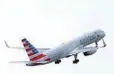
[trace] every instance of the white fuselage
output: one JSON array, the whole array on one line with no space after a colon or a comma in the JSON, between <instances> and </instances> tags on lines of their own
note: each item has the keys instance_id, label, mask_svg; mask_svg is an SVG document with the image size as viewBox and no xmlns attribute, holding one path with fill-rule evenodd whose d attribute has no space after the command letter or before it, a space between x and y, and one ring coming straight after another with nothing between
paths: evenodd
<instances>
[{"instance_id":1,"label":"white fuselage","mask_svg":"<svg viewBox=\"0 0 114 74\"><path fill-rule=\"evenodd\" d=\"M85 34L84 35L74 39L75 40L72 40L65 44L60 45L60 46L53 49L47 50L49 51L44 52L45 55L46 53L48 57L51 58L51 61L48 62L50 62L58 60L65 57L69 55L69 53L76 49L78 47L83 46L83 47L93 43L96 42L97 42L102 39L105 35L104 31L100 30L95 30L95 31Z\"/></svg>"}]
</instances>

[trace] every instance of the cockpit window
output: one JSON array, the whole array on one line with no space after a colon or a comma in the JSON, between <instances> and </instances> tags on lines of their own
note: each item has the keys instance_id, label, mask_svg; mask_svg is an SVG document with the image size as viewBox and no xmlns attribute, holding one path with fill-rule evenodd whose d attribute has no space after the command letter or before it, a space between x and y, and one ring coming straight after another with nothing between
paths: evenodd
<instances>
[{"instance_id":1,"label":"cockpit window","mask_svg":"<svg viewBox=\"0 0 114 74\"><path fill-rule=\"evenodd\" d=\"M95 34L98 36L96 37L100 37L100 35L99 34L95 32Z\"/></svg>"}]
</instances>

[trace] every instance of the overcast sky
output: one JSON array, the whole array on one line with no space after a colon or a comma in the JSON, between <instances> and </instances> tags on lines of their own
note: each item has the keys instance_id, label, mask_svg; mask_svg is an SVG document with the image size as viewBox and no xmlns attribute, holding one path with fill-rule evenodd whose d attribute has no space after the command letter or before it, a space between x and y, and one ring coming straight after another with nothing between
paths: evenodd
<instances>
[{"instance_id":1,"label":"overcast sky","mask_svg":"<svg viewBox=\"0 0 114 74\"><path fill-rule=\"evenodd\" d=\"M61 73L68 74L114 74L114 34L114 26L113 28L114 22L114 1L112 0L0 0L0 52L0 59L1 57L0 64L0 73L3 74L63 74ZM64 42L66 42L86 32L95 30L96 29L101 29L105 31L107 36L103 39L107 42L107 47L105 48L99 49L98 52L91 56L86 57L84 56L80 53L78 57L81 61L77 64L71 64L74 59L73 57L69 58L62 59L62 61L58 66L53 63L42 66L30 67L28 67L23 64L12 64L7 62L14 61L18 61L29 60L27 56L25 51L23 50L10 49L6 48L3 41L6 40L11 46L15 46L22 47L20 40L25 37L29 40L37 47L52 47L52 48Z\"/></svg>"}]
</instances>

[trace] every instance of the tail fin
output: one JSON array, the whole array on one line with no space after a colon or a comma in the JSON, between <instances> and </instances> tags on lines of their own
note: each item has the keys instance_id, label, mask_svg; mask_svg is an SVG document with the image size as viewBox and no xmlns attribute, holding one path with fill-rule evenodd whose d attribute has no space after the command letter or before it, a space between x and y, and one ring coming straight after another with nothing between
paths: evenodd
<instances>
[{"instance_id":1,"label":"tail fin","mask_svg":"<svg viewBox=\"0 0 114 74\"><path fill-rule=\"evenodd\" d=\"M22 40L23 45L26 50L27 54L30 59L30 61L35 62L40 59L44 57L45 55L40 53L29 41L25 38L23 39Z\"/></svg>"}]
</instances>

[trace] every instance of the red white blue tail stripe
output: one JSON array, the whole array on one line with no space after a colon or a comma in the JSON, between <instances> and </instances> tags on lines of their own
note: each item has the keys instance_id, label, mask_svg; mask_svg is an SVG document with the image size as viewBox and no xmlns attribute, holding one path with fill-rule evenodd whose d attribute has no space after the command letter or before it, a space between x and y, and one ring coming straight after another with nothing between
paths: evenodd
<instances>
[{"instance_id":1,"label":"red white blue tail stripe","mask_svg":"<svg viewBox=\"0 0 114 74\"><path fill-rule=\"evenodd\" d=\"M22 40L23 45L25 48L27 53L29 58L30 58L30 61L35 62L36 62L40 59L46 56L46 55L39 52L29 41L25 38L23 39Z\"/></svg>"}]
</instances>

